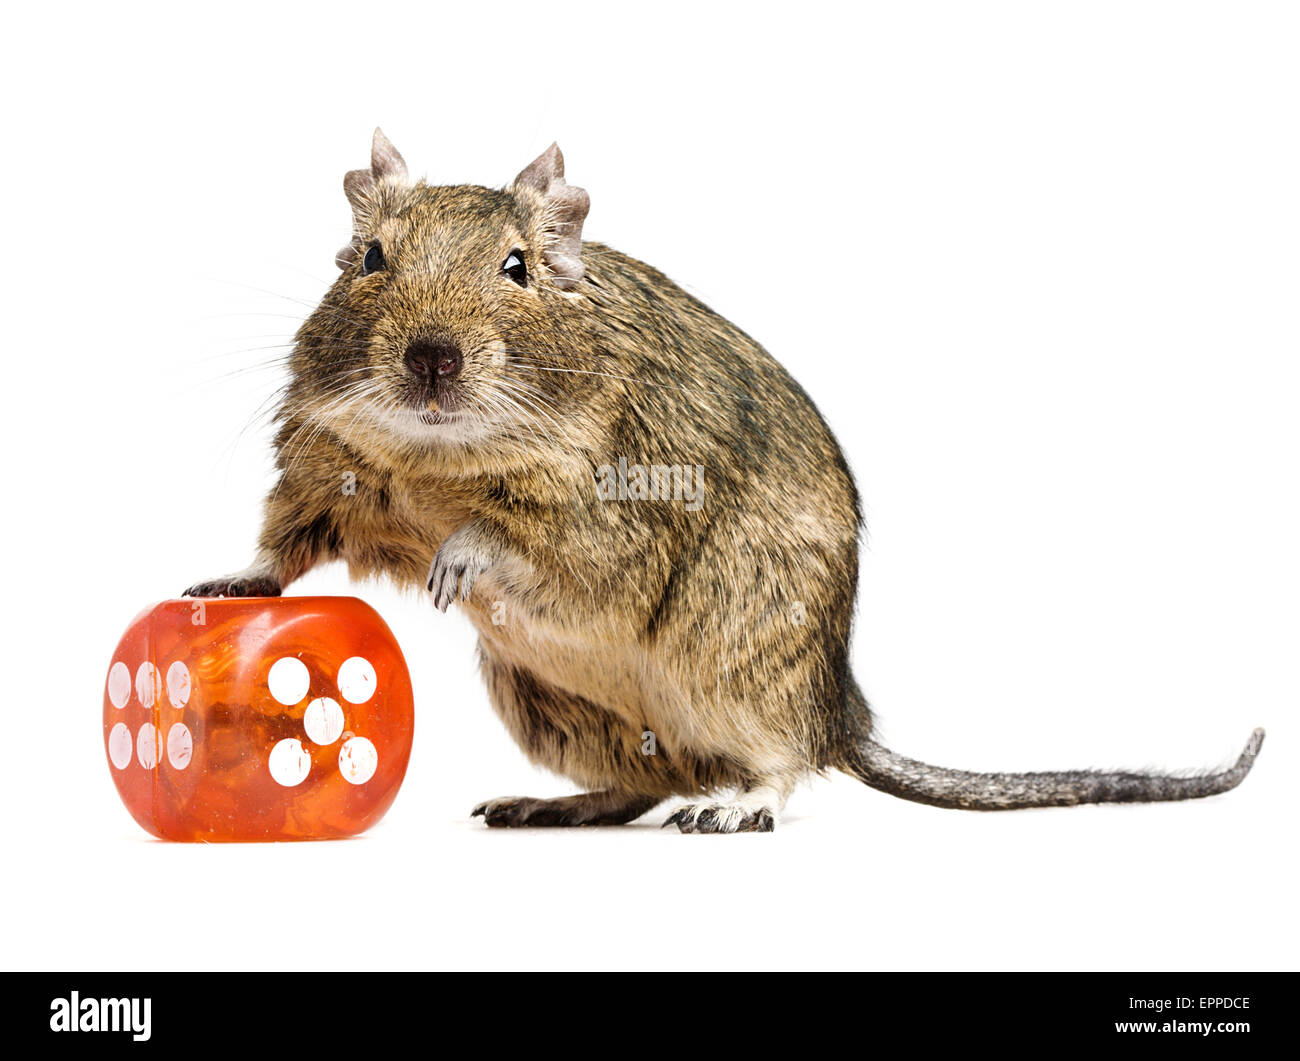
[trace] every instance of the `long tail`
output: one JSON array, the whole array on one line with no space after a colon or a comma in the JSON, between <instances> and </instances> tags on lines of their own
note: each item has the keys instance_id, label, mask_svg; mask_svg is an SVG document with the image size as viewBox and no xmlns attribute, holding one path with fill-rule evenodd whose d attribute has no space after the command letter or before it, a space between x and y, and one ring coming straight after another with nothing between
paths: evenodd
<instances>
[{"instance_id":1,"label":"long tail","mask_svg":"<svg viewBox=\"0 0 1300 1061\"><path fill-rule=\"evenodd\" d=\"M866 736L858 738L854 753L843 769L871 787L908 800L946 808L989 811L1111 802L1149 802L1194 799L1222 793L1235 788L1248 774L1263 744L1264 729L1256 729L1235 764L1226 770L1183 776L1122 772L1091 772L979 773L935 767L897 754Z\"/></svg>"}]
</instances>

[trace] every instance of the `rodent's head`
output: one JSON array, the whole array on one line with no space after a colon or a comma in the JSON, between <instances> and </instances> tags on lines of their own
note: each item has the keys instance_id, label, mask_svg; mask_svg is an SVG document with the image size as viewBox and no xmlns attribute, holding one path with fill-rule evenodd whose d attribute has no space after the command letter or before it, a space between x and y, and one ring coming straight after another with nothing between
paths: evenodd
<instances>
[{"instance_id":1,"label":"rodent's head","mask_svg":"<svg viewBox=\"0 0 1300 1061\"><path fill-rule=\"evenodd\" d=\"M590 204L586 192L564 182L563 157L554 144L501 191L477 186L433 186L409 180L404 160L379 129L375 131L370 170L349 171L343 184L354 213L353 238L336 256L343 273L297 334L285 413L317 419L365 418L405 440L465 443L516 430L550 406L544 374L517 370L563 352L566 319L583 273L580 232Z\"/></svg>"}]
</instances>

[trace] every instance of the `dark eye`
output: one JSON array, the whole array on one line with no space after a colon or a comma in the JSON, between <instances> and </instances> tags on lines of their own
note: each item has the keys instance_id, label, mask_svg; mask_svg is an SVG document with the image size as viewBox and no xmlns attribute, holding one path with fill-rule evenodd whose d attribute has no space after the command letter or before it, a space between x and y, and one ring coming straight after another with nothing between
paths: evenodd
<instances>
[{"instance_id":1,"label":"dark eye","mask_svg":"<svg viewBox=\"0 0 1300 1061\"><path fill-rule=\"evenodd\" d=\"M502 267L503 273L521 287L526 286L527 282L527 269L522 250L515 249L510 252Z\"/></svg>"},{"instance_id":2,"label":"dark eye","mask_svg":"<svg viewBox=\"0 0 1300 1061\"><path fill-rule=\"evenodd\" d=\"M385 259L381 247L377 244L372 244L365 253L362 265L362 275L368 275L374 272L381 270L385 267Z\"/></svg>"}]
</instances>

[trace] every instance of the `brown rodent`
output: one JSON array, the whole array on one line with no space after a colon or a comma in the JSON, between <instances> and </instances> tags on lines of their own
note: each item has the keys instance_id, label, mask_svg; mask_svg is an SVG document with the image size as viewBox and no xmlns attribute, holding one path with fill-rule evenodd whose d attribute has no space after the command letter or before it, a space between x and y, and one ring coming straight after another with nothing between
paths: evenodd
<instances>
[{"instance_id":1,"label":"brown rodent","mask_svg":"<svg viewBox=\"0 0 1300 1061\"><path fill-rule=\"evenodd\" d=\"M356 578L382 572L404 586L428 586L441 610L458 600L479 631L482 667L492 704L530 759L579 783L585 793L556 799L500 798L474 808L492 826L628 823L672 795L691 800L666 821L686 832L770 831L795 784L832 767L901 797L945 807L987 809L1200 797L1231 789L1248 773L1263 739L1258 729L1232 769L1198 776L1098 773L979 774L935 768L895 755L871 739L872 717L848 666L861 517L856 489L839 447L812 402L780 365L752 339L649 266L581 236L589 197L564 181L563 158L554 144L503 190L411 182L401 156L377 129L370 170L349 172L343 185L354 210L354 237L337 259L343 273L297 334L275 439L280 480L268 497L256 564L241 575L196 584L188 595L274 595L323 560L344 559Z\"/></svg>"}]
</instances>

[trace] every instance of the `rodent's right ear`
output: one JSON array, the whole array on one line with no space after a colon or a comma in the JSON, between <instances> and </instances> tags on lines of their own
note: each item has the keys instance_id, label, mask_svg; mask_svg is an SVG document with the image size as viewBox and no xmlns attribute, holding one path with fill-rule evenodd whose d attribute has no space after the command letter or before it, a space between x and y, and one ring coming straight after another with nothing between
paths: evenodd
<instances>
[{"instance_id":1,"label":"rodent's right ear","mask_svg":"<svg viewBox=\"0 0 1300 1061\"><path fill-rule=\"evenodd\" d=\"M366 206L378 183L387 180L399 183L407 181L408 172L404 159L380 129L376 128L373 138L370 170L352 170L345 175L344 186L345 193L356 214Z\"/></svg>"},{"instance_id":2,"label":"rodent's right ear","mask_svg":"<svg viewBox=\"0 0 1300 1061\"><path fill-rule=\"evenodd\" d=\"M359 169L345 173L344 186L345 194L352 208L354 217L354 241L336 254L336 262L340 269L346 268L358 258L360 252L355 239L355 234L363 229L362 222L368 215L370 205L378 183L386 180L401 183L407 181L408 173L406 164L402 156L380 128L376 128L372 140L371 164L369 170Z\"/></svg>"},{"instance_id":3,"label":"rodent's right ear","mask_svg":"<svg viewBox=\"0 0 1300 1061\"><path fill-rule=\"evenodd\" d=\"M376 181L386 179L405 181L408 175L407 166L402 156L378 126L374 132L372 143L371 173Z\"/></svg>"}]
</instances>

